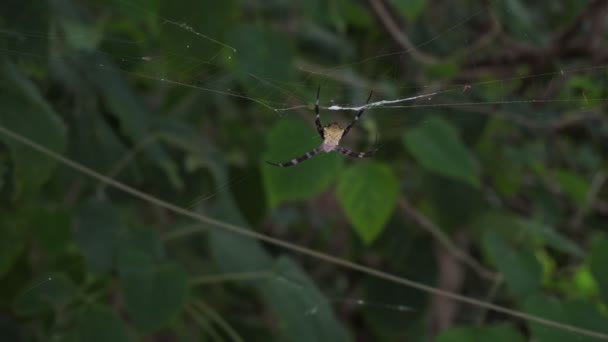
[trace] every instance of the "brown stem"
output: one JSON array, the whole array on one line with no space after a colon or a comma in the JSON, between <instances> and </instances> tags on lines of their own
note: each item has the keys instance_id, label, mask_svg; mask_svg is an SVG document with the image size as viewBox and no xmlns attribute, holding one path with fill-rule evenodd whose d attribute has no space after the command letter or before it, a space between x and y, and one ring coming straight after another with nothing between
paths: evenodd
<instances>
[{"instance_id":1,"label":"brown stem","mask_svg":"<svg viewBox=\"0 0 608 342\"><path fill-rule=\"evenodd\" d=\"M384 27L396 43L404 50L408 53L417 61L424 64L436 64L440 61L435 57L419 50L416 47L409 38L403 31L390 13L386 5L383 0L368 0L372 9L377 16L380 22Z\"/></svg>"},{"instance_id":2,"label":"brown stem","mask_svg":"<svg viewBox=\"0 0 608 342\"><path fill-rule=\"evenodd\" d=\"M444 232L422 213L410 204L404 196L399 199L398 205L402 213L427 231L453 256L464 264L468 266L482 277L493 281L496 277L496 274L479 263L479 262L462 250L455 244L451 240Z\"/></svg>"}]
</instances>

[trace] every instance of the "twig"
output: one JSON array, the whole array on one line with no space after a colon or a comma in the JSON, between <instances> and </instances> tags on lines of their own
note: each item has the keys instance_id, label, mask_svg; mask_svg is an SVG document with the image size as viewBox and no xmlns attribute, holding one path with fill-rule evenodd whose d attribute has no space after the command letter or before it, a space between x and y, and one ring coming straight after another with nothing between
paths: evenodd
<instances>
[{"instance_id":1,"label":"twig","mask_svg":"<svg viewBox=\"0 0 608 342\"><path fill-rule=\"evenodd\" d=\"M428 231L438 242L442 244L449 253L465 264L470 267L482 277L493 281L496 279L497 275L483 266L476 260L463 251L451 241L447 235L428 218L409 203L405 197L400 197L398 204L401 212L414 221L421 227Z\"/></svg>"},{"instance_id":2,"label":"twig","mask_svg":"<svg viewBox=\"0 0 608 342\"><path fill-rule=\"evenodd\" d=\"M577 35L583 27L587 26L592 27L598 27L595 25L604 20L604 15L608 7L608 1L604 0L595 0L590 2L586 8L576 17L569 27L556 36L553 40L552 49L561 49L565 46L569 45L570 42L575 39ZM598 36L600 36L605 32L601 31L595 30L590 38L584 40L589 41L596 41Z\"/></svg>"},{"instance_id":3,"label":"twig","mask_svg":"<svg viewBox=\"0 0 608 342\"><path fill-rule=\"evenodd\" d=\"M409 38L401 29L389 12L383 0L369 0L371 7L378 17L381 23L396 42L403 49L413 57L417 61L424 64L436 64L440 61L435 57L418 50L415 45L411 42Z\"/></svg>"},{"instance_id":4,"label":"twig","mask_svg":"<svg viewBox=\"0 0 608 342\"><path fill-rule=\"evenodd\" d=\"M550 40L552 43L547 47L537 47L517 41L505 35L501 37L505 44L500 52L471 61L466 64L466 68L477 68L481 66L498 65L505 66L505 65L528 64L536 68L545 65L550 65L557 58L570 58L591 57L595 63L603 63L608 57L608 51L602 48L601 39L605 17L605 13L608 8L608 0L593 0L587 6L567 28ZM584 40L576 44L572 43L581 29L588 25L594 30Z\"/></svg>"},{"instance_id":5,"label":"twig","mask_svg":"<svg viewBox=\"0 0 608 342\"><path fill-rule=\"evenodd\" d=\"M186 309L196 324L200 325L204 332L210 335L213 341L222 342L223 338L221 336L207 319L207 318L197 311L193 305L188 305Z\"/></svg>"},{"instance_id":6,"label":"twig","mask_svg":"<svg viewBox=\"0 0 608 342\"><path fill-rule=\"evenodd\" d=\"M503 283L504 279L503 279L502 275L499 274L494 281L491 286L485 299L485 300L489 302L493 302L494 299L498 293L498 291ZM488 310L484 308L481 308L481 310L477 319L477 326L483 326L487 315Z\"/></svg>"},{"instance_id":7,"label":"twig","mask_svg":"<svg viewBox=\"0 0 608 342\"><path fill-rule=\"evenodd\" d=\"M119 174L120 174L125 167L128 166L132 159L142 150L147 146L155 141L160 138L160 133L152 133L152 134L139 141L134 147L125 154L122 158L117 161L106 175L107 177L111 178L115 178ZM102 198L106 194L104 194L107 184L102 182L98 185L96 193L98 197Z\"/></svg>"},{"instance_id":8,"label":"twig","mask_svg":"<svg viewBox=\"0 0 608 342\"><path fill-rule=\"evenodd\" d=\"M466 266L454 258L452 256L448 250L438 239L433 242L435 246L434 251L436 262L438 267L437 282L438 287L448 291L459 292L462 290L465 278L466 270ZM447 329L454 323L459 308L461 304L454 300L435 295L431 299L430 317L431 335L435 336ZM464 234L460 234L460 237L464 238Z\"/></svg>"},{"instance_id":9,"label":"twig","mask_svg":"<svg viewBox=\"0 0 608 342\"><path fill-rule=\"evenodd\" d=\"M459 57L469 56L473 54L492 43L499 36L502 31L502 26L501 26L492 9L492 5L490 0L485 0L483 1L485 9L488 14L488 19L490 28L484 33L469 47L464 47L460 50L455 52L452 56L461 56Z\"/></svg>"},{"instance_id":10,"label":"twig","mask_svg":"<svg viewBox=\"0 0 608 342\"><path fill-rule=\"evenodd\" d=\"M585 201L578 209L573 218L571 225L575 229L580 227L585 217L590 210L594 207L594 203L599 195L601 189L605 183L608 178L608 175L602 171L598 171L593 178L586 196Z\"/></svg>"},{"instance_id":11,"label":"twig","mask_svg":"<svg viewBox=\"0 0 608 342\"><path fill-rule=\"evenodd\" d=\"M230 337L233 341L240 342L244 342L243 338L237 333L235 329L230 326L223 318L219 313L218 313L211 307L199 299L195 299L193 303L195 307L199 308L210 320L214 322L224 330Z\"/></svg>"}]
</instances>

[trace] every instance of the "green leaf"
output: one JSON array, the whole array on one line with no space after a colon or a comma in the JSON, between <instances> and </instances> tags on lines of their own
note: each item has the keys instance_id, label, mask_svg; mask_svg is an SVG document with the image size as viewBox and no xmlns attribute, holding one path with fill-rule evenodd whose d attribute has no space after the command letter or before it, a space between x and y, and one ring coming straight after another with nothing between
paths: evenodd
<instances>
[{"instance_id":1,"label":"green leaf","mask_svg":"<svg viewBox=\"0 0 608 342\"><path fill-rule=\"evenodd\" d=\"M263 179L267 197L271 206L275 206L286 200L304 200L322 192L334 182L343 163L343 158L335 153L326 154L322 153L311 159L289 168L282 168L270 165L263 161L261 165ZM301 122L289 120L282 120L269 131L267 140L268 148L263 157L265 161L281 162L288 161L305 153L320 145L321 141L316 132L308 126Z\"/></svg>"},{"instance_id":2,"label":"green leaf","mask_svg":"<svg viewBox=\"0 0 608 342\"><path fill-rule=\"evenodd\" d=\"M491 2L493 13L495 13L506 31L507 32L516 37L530 43L540 44L542 41L540 33L541 32L540 28L535 29L534 11L531 10L527 2L525 4L520 0L504 0L506 1Z\"/></svg>"},{"instance_id":3,"label":"green leaf","mask_svg":"<svg viewBox=\"0 0 608 342\"><path fill-rule=\"evenodd\" d=\"M405 144L408 150L420 165L428 170L449 178L467 183L475 187L479 187L480 183L479 178L479 173L476 161L471 153L459 138L457 132L450 124L439 118L432 118L425 121L417 127L410 130L405 134L404 139Z\"/></svg>"},{"instance_id":4,"label":"green leaf","mask_svg":"<svg viewBox=\"0 0 608 342\"><path fill-rule=\"evenodd\" d=\"M519 219L518 223L524 230L528 234L542 238L546 244L558 250L572 255L578 257L585 257L585 251L574 242L550 227L533 221L523 219Z\"/></svg>"},{"instance_id":5,"label":"green leaf","mask_svg":"<svg viewBox=\"0 0 608 342\"><path fill-rule=\"evenodd\" d=\"M64 32L62 32L66 42L70 48L90 52L96 49L103 38L104 30L104 21L101 20L85 22L80 19L69 18L65 17L60 17L59 23ZM63 10L71 10L65 8Z\"/></svg>"},{"instance_id":6,"label":"green leaf","mask_svg":"<svg viewBox=\"0 0 608 342\"><path fill-rule=\"evenodd\" d=\"M144 333L149 333L157 330L168 324L183 308L189 294L186 273L180 268L170 263L155 264L148 255L137 251L129 251L121 254L120 263L120 280L124 295L127 311L137 327Z\"/></svg>"},{"instance_id":7,"label":"green leaf","mask_svg":"<svg viewBox=\"0 0 608 342\"><path fill-rule=\"evenodd\" d=\"M100 342L111 341L125 342L130 341L127 329L123 323L114 312L107 307L97 304L87 304L77 318L76 330L77 340L82 341Z\"/></svg>"},{"instance_id":8,"label":"green leaf","mask_svg":"<svg viewBox=\"0 0 608 342\"><path fill-rule=\"evenodd\" d=\"M413 20L417 18L423 11L426 5L426 0L410 0L406 1L400 0L390 0L390 2L397 10L409 20Z\"/></svg>"},{"instance_id":9,"label":"green leaf","mask_svg":"<svg viewBox=\"0 0 608 342\"><path fill-rule=\"evenodd\" d=\"M72 235L71 231L72 225L72 212L59 207L41 207L31 214L31 220L27 223L32 227L31 232L35 239L45 251L51 254L59 254L63 252L71 242Z\"/></svg>"},{"instance_id":10,"label":"green leaf","mask_svg":"<svg viewBox=\"0 0 608 342\"><path fill-rule=\"evenodd\" d=\"M596 306L589 303L578 300L571 300L561 301L540 295L536 295L528 298L524 303L525 311L546 319L602 333L608 333L608 317L601 314ZM543 342L562 342L573 341L590 342L597 341L597 339L570 332L536 323L529 323L532 335L534 341Z\"/></svg>"},{"instance_id":11,"label":"green leaf","mask_svg":"<svg viewBox=\"0 0 608 342\"><path fill-rule=\"evenodd\" d=\"M574 289L573 293L579 294L581 298L596 298L599 291L598 284L590 269L589 265L581 265L576 271L573 276L572 282ZM608 302L606 299L605 301L607 304Z\"/></svg>"},{"instance_id":12,"label":"green leaf","mask_svg":"<svg viewBox=\"0 0 608 342\"><path fill-rule=\"evenodd\" d=\"M455 327L444 331L437 337L436 342L484 342L488 341L497 342L512 342L525 341L527 340L511 326L507 324L498 324L500 325L477 327Z\"/></svg>"},{"instance_id":13,"label":"green leaf","mask_svg":"<svg viewBox=\"0 0 608 342\"><path fill-rule=\"evenodd\" d=\"M25 315L37 313L51 309L59 310L75 299L78 294L78 289L74 283L63 274L51 274L46 276L41 276L33 279L31 283L19 294L15 300L15 311L21 315Z\"/></svg>"},{"instance_id":14,"label":"green leaf","mask_svg":"<svg viewBox=\"0 0 608 342\"><path fill-rule=\"evenodd\" d=\"M397 202L399 183L389 167L381 164L369 162L357 164L344 172L338 183L337 192L338 200L361 239L369 245L379 234L395 208Z\"/></svg>"},{"instance_id":15,"label":"green leaf","mask_svg":"<svg viewBox=\"0 0 608 342\"><path fill-rule=\"evenodd\" d=\"M26 240L26 236L24 230L24 225L15 217L4 210L0 210L2 221L0 225L0 280L12 268L25 248Z\"/></svg>"},{"instance_id":16,"label":"green leaf","mask_svg":"<svg viewBox=\"0 0 608 342\"><path fill-rule=\"evenodd\" d=\"M346 22L348 27L355 27L359 29L368 29L374 24L372 15L366 8L363 4L346 0L347 1L332 2L332 4L336 4L337 9L336 11L336 15L340 15Z\"/></svg>"},{"instance_id":17,"label":"green leaf","mask_svg":"<svg viewBox=\"0 0 608 342\"><path fill-rule=\"evenodd\" d=\"M494 231L489 230L485 233L483 239L483 245L484 249L498 269L502 273L509 288L515 297L524 297L539 290L542 280L542 266L531 251L511 246L501 235Z\"/></svg>"},{"instance_id":18,"label":"green leaf","mask_svg":"<svg viewBox=\"0 0 608 342\"><path fill-rule=\"evenodd\" d=\"M0 125L56 152L61 154L65 148L66 142L66 128L51 106L42 96L34 84L22 75L17 68L7 61L0 60L0 105L2 109L0 113ZM0 138L9 148L14 166L14 171L16 187L16 195L33 192L50 178L56 166L55 161L24 145L1 135Z\"/></svg>"},{"instance_id":19,"label":"green leaf","mask_svg":"<svg viewBox=\"0 0 608 342\"><path fill-rule=\"evenodd\" d=\"M118 213L110 203L94 199L85 203L80 209L77 215L77 224L76 239L81 248L90 271L99 273L108 272L112 269L119 241L119 236L123 228Z\"/></svg>"},{"instance_id":20,"label":"green leaf","mask_svg":"<svg viewBox=\"0 0 608 342\"><path fill-rule=\"evenodd\" d=\"M119 69L112 66L110 61L100 58L95 62L106 67L86 68L88 76L111 113L119 123L121 132L131 139L132 144L140 144L158 132L153 127L155 117L149 109L145 107L141 100L115 70ZM144 144L142 150L147 157L158 165L165 173L168 179L176 189L180 189L184 186L176 167L176 165L162 145L155 141L147 140L148 143Z\"/></svg>"},{"instance_id":21,"label":"green leaf","mask_svg":"<svg viewBox=\"0 0 608 342\"><path fill-rule=\"evenodd\" d=\"M441 62L443 63L430 64L424 65L424 70L427 77L435 79L443 79L451 77L457 75L460 70L460 66L453 62Z\"/></svg>"},{"instance_id":22,"label":"green leaf","mask_svg":"<svg viewBox=\"0 0 608 342\"><path fill-rule=\"evenodd\" d=\"M489 229L495 230L510 236L512 240L526 241L530 246L548 246L560 251L576 257L582 257L586 255L585 251L573 241L550 227L541 223L521 218L505 212L497 212L491 211L485 213L478 218L475 225L480 231L485 231Z\"/></svg>"},{"instance_id":23,"label":"green leaf","mask_svg":"<svg viewBox=\"0 0 608 342\"><path fill-rule=\"evenodd\" d=\"M604 303L608 304L608 237L601 235L595 239L594 239L590 253L590 271L596 281Z\"/></svg>"},{"instance_id":24,"label":"green leaf","mask_svg":"<svg viewBox=\"0 0 608 342\"><path fill-rule=\"evenodd\" d=\"M150 257L154 261L162 261L165 257L165 253L159 232L157 230L138 228L134 229L130 229L124 234L120 236L118 244L118 253L122 253L131 250L140 252Z\"/></svg>"},{"instance_id":25,"label":"green leaf","mask_svg":"<svg viewBox=\"0 0 608 342\"><path fill-rule=\"evenodd\" d=\"M576 205L581 206L585 204L587 196L588 191L590 186L588 181L583 177L576 173L568 170L554 170L554 176L561 188L571 199Z\"/></svg>"},{"instance_id":26,"label":"green leaf","mask_svg":"<svg viewBox=\"0 0 608 342\"><path fill-rule=\"evenodd\" d=\"M334 315L331 305L312 281L292 259L281 257L274 263L273 270L279 275L270 281L262 284L261 289L265 299L277 315L279 323L285 336L289 336L289 340L305 342L310 341L349 341L348 332L339 324Z\"/></svg>"}]
</instances>

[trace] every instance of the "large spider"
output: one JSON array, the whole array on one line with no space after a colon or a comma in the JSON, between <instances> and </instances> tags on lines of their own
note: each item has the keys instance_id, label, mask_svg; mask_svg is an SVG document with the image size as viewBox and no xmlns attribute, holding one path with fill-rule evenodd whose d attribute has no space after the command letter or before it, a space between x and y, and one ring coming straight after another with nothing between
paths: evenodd
<instances>
[{"instance_id":1,"label":"large spider","mask_svg":"<svg viewBox=\"0 0 608 342\"><path fill-rule=\"evenodd\" d=\"M365 110L365 106L357 112L352 122L345 128L343 128L336 122L331 123L323 127L320 120L319 101L320 86L318 87L315 108L316 117L315 122L318 133L323 140L322 144L319 146L301 156L284 163L266 162L274 166L285 167L293 166L311 158L321 152L329 152L336 151L346 156L354 158L364 158L372 156L377 150L376 149L366 152L354 152L342 147L338 146L341 140L347 135L350 130L357 122ZM373 91L371 91L366 103L366 105L370 101Z\"/></svg>"}]
</instances>

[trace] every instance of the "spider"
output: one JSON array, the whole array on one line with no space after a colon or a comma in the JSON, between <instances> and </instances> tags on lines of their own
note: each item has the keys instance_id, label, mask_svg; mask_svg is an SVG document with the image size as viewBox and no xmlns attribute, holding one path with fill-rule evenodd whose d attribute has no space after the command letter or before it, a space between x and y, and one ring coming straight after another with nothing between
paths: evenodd
<instances>
[{"instance_id":1,"label":"spider","mask_svg":"<svg viewBox=\"0 0 608 342\"><path fill-rule=\"evenodd\" d=\"M323 127L320 120L319 101L320 85L317 91L317 95L315 105L315 109L316 117L315 122L318 133L323 140L322 144L319 146L299 157L283 163L278 163L267 161L268 164L280 167L291 167L311 158L320 152L324 152L328 153L334 151L338 152L346 156L354 158L364 158L372 156L377 150L376 149L366 152L354 152L348 149L339 146L339 144L344 137L348 134L350 130L357 122L365 110L365 106L357 112L352 122L345 128L343 128L336 122L331 123ZM373 90L369 95L366 104L369 103L373 93Z\"/></svg>"}]
</instances>

